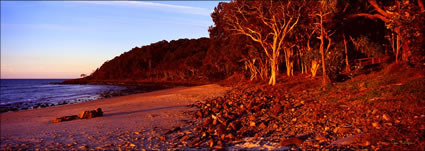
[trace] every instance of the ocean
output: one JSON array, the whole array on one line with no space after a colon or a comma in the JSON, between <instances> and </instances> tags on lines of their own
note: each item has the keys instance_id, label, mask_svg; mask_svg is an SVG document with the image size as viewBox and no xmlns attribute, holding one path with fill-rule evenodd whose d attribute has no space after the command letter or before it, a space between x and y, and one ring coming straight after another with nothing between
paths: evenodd
<instances>
[{"instance_id":1,"label":"ocean","mask_svg":"<svg viewBox=\"0 0 425 151\"><path fill-rule=\"evenodd\" d=\"M0 90L0 112L23 110L30 109L41 108L58 105L71 104L89 101L99 99L101 93L106 92L115 91L119 91L125 89L125 87L114 86L110 85L72 85L52 84L55 83L61 82L67 79L1 79Z\"/></svg>"}]
</instances>

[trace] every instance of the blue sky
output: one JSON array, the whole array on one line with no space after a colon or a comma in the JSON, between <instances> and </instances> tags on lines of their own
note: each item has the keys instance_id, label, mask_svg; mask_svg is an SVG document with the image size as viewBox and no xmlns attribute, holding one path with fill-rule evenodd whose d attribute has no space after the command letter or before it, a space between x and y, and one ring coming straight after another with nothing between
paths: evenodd
<instances>
[{"instance_id":1,"label":"blue sky","mask_svg":"<svg viewBox=\"0 0 425 151\"><path fill-rule=\"evenodd\" d=\"M77 78L81 73L89 74L105 62L132 48L150 44L162 40L174 40L182 38L191 38L208 37L208 27L213 24L210 14L219 1L108 1L1 1L1 78Z\"/></svg>"}]
</instances>

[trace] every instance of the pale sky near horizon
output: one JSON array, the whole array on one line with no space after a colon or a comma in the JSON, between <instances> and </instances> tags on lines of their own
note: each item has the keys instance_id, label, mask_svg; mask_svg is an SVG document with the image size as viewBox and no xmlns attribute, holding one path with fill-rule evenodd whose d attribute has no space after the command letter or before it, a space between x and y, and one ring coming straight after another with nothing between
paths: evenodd
<instances>
[{"instance_id":1,"label":"pale sky near horizon","mask_svg":"<svg viewBox=\"0 0 425 151\"><path fill-rule=\"evenodd\" d=\"M214 1L98 1L1 1L1 78L77 78L82 74L89 74L105 62L135 47L139 47L163 40L176 40L182 38L193 38L208 37L208 27L213 24L210 14L219 2Z\"/></svg>"}]
</instances>

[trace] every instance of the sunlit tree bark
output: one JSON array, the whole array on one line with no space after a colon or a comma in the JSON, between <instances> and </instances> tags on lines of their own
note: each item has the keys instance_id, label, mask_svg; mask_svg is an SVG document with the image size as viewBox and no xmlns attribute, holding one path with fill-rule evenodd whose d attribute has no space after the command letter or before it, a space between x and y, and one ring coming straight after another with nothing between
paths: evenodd
<instances>
[{"instance_id":1,"label":"sunlit tree bark","mask_svg":"<svg viewBox=\"0 0 425 151\"><path fill-rule=\"evenodd\" d=\"M322 84L324 85L330 82L329 78L326 71L326 65L325 56L327 52L328 52L330 47L332 43L332 41L327 31L326 32L323 23L323 19L326 14L322 12L321 12L317 14L316 14L320 19L320 37L319 35L320 43L320 47L319 49L321 54L322 64L322 69L323 75ZM328 39L326 51L325 48L325 37L327 41Z\"/></svg>"},{"instance_id":2,"label":"sunlit tree bark","mask_svg":"<svg viewBox=\"0 0 425 151\"><path fill-rule=\"evenodd\" d=\"M345 56L346 70L350 72L351 71L348 57L347 43L346 38L344 33L343 35L344 44Z\"/></svg>"},{"instance_id":3,"label":"sunlit tree bark","mask_svg":"<svg viewBox=\"0 0 425 151\"><path fill-rule=\"evenodd\" d=\"M315 14L314 15L318 17L315 28L318 28L318 38L320 41L320 45L319 50L321 55L322 71L323 76L322 79L322 84L324 85L329 84L330 80L327 74L326 65L326 55L330 48L332 44L332 42L331 35L332 35L330 30L327 30L327 27L325 27L325 22L329 22L330 20L329 19L325 19L325 17L329 17L329 15L332 15L334 9L335 9L337 0L329 0L331 1L325 0L323 0L318 3L319 4Z\"/></svg>"},{"instance_id":4,"label":"sunlit tree bark","mask_svg":"<svg viewBox=\"0 0 425 151\"><path fill-rule=\"evenodd\" d=\"M226 16L228 23L232 30L238 34L246 35L261 46L265 54L270 61L270 71L271 71L269 83L270 84L275 86L278 69L278 60L281 50L283 50L285 55L287 68L288 70L292 70L290 59L291 53L286 51L293 51L290 49L283 49L286 43L285 38L293 29L298 22L300 17L299 13L297 14L301 7L296 8L291 1L274 1L234 1L234 12L230 13ZM291 71L286 73L290 76Z\"/></svg>"}]
</instances>

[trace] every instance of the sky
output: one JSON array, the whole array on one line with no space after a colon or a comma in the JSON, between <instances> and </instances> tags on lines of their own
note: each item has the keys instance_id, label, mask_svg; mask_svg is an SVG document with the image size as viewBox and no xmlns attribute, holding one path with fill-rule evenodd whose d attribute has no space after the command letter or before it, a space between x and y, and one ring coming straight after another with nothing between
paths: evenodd
<instances>
[{"instance_id":1,"label":"sky","mask_svg":"<svg viewBox=\"0 0 425 151\"><path fill-rule=\"evenodd\" d=\"M182 38L193 38L208 37L208 27L213 25L210 15L219 2L215 1L1 1L1 79L17 78L22 79L77 78L82 74L90 74L105 62L135 47L139 47L163 40L176 40Z\"/></svg>"}]
</instances>

